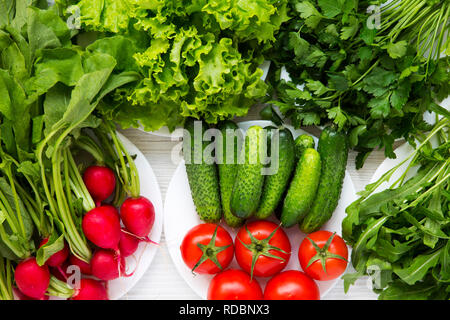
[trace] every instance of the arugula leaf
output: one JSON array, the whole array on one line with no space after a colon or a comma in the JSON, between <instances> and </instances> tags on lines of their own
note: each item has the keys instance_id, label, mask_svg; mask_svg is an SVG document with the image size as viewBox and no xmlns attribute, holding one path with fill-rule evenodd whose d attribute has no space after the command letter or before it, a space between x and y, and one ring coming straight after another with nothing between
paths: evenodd
<instances>
[{"instance_id":1,"label":"arugula leaf","mask_svg":"<svg viewBox=\"0 0 450 320\"><path fill-rule=\"evenodd\" d=\"M411 154L383 175L378 181L366 186L360 197L346 209L347 217L342 221L343 238L353 246L352 262L358 273L348 276L346 288L358 278L371 273L373 264L381 272L374 282L380 285L377 289L380 299L448 299L450 292L443 291L442 286L450 277L448 267L450 240L448 225L450 218L446 213L450 199L442 191L449 188L450 174L449 148L445 139L431 146L428 142L448 130L450 126L449 119L443 118L434 126L429 134L420 138L421 142ZM378 192L378 188L388 181L401 167L403 171L396 182L392 182L390 187ZM445 148L445 156L439 153ZM416 173L416 166L420 167Z\"/></svg>"},{"instance_id":2,"label":"arugula leaf","mask_svg":"<svg viewBox=\"0 0 450 320\"><path fill-rule=\"evenodd\" d=\"M425 283L420 283L413 286L410 286L401 281L397 281L392 284L380 294L379 299L382 300L424 300L428 299L433 292L439 289L435 284L431 282Z\"/></svg>"},{"instance_id":3,"label":"arugula leaf","mask_svg":"<svg viewBox=\"0 0 450 320\"><path fill-rule=\"evenodd\" d=\"M404 282L410 285L414 285L418 281L424 278L427 273L429 269L435 267L439 260L441 254L441 250L437 250L436 252L426 255L420 255L414 258L414 259L409 266L402 268L394 268L394 273L398 275Z\"/></svg>"}]
</instances>

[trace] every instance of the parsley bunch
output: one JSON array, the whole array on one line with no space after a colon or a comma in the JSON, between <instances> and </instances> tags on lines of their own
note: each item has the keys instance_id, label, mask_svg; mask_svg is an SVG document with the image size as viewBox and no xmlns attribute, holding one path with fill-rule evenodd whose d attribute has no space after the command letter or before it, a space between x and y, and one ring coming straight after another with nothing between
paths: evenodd
<instances>
[{"instance_id":1,"label":"parsley bunch","mask_svg":"<svg viewBox=\"0 0 450 320\"><path fill-rule=\"evenodd\" d=\"M303 1L295 0L291 2L290 21L284 25L271 53L273 64L270 77L277 96L275 103L284 115L290 119L295 127L303 125L322 125L331 121L342 130L348 131L351 147L359 152L356 165L359 169L374 148L385 148L386 157L394 158L393 145L395 139L403 137L411 142L415 133L429 130L431 126L422 119L425 112L440 109L438 103L448 96L450 91L449 56L439 57L443 53L449 54L448 40L450 1L396 0L378 10L373 5L381 5L384 1L330 0L313 0ZM289 74L292 81L279 80L284 67ZM368 13L368 8L374 11Z\"/></svg>"}]
</instances>

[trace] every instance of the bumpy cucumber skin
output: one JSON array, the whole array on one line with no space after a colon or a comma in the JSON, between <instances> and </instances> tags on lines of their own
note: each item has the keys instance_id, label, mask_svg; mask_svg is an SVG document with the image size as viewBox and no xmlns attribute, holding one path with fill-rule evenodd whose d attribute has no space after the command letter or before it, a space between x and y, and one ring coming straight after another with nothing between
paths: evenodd
<instances>
[{"instance_id":1,"label":"bumpy cucumber skin","mask_svg":"<svg viewBox=\"0 0 450 320\"><path fill-rule=\"evenodd\" d=\"M260 219L265 219L272 215L280 201L287 187L295 165L294 142L293 136L289 129L279 130L279 149L278 160L279 164L277 174L266 176L261 199L259 207L254 216Z\"/></svg>"},{"instance_id":2,"label":"bumpy cucumber skin","mask_svg":"<svg viewBox=\"0 0 450 320\"><path fill-rule=\"evenodd\" d=\"M310 233L316 231L330 219L337 206L341 193L346 169L348 154L348 141L345 133L336 131L333 127L326 127L319 138L318 151L321 157L322 165L321 177L314 202L309 212L300 225L300 229L306 233Z\"/></svg>"},{"instance_id":3,"label":"bumpy cucumber skin","mask_svg":"<svg viewBox=\"0 0 450 320\"><path fill-rule=\"evenodd\" d=\"M223 162L218 164L220 188L220 192L223 212L223 217L226 224L231 227L234 228L240 227L246 220L238 217L237 217L232 213L230 209L232 192L238 169L237 161L238 153L238 146L236 137L233 138L234 148L234 163L227 163L227 137L226 133L227 129L238 130L238 126L232 121L226 121L218 125L220 126L218 127L222 134L223 140L217 142L216 146L219 160L221 158Z\"/></svg>"},{"instance_id":4,"label":"bumpy cucumber skin","mask_svg":"<svg viewBox=\"0 0 450 320\"><path fill-rule=\"evenodd\" d=\"M191 164L188 163L189 158L185 151L184 155L186 163L186 170L194 204L201 220L211 223L216 223L220 221L222 217L222 211L219 190L219 179L217 171L217 167L215 163L209 164L205 163L202 156L202 163L198 164L194 164L194 119L187 119L185 125L185 129L191 133ZM209 142L204 142L202 145L202 151L209 144ZM206 124L203 122L203 131L205 130Z\"/></svg>"},{"instance_id":5,"label":"bumpy cucumber skin","mask_svg":"<svg viewBox=\"0 0 450 320\"><path fill-rule=\"evenodd\" d=\"M245 157L243 163L238 165L238 170L233 190L231 201L231 211L235 216L246 219L253 215L258 208L262 192L265 177L262 173L263 165L260 156L260 149L264 142L263 128L259 126L252 126L247 131L244 147L245 148L243 153L239 155ZM250 163L250 159L256 159L256 163ZM249 147L251 143L253 147Z\"/></svg>"},{"instance_id":6,"label":"bumpy cucumber skin","mask_svg":"<svg viewBox=\"0 0 450 320\"><path fill-rule=\"evenodd\" d=\"M291 227L301 221L307 214L315 198L321 175L321 158L318 152L312 148L308 148L303 151L296 168L294 176L292 180L285 198L280 221L284 227Z\"/></svg>"},{"instance_id":7,"label":"bumpy cucumber skin","mask_svg":"<svg viewBox=\"0 0 450 320\"><path fill-rule=\"evenodd\" d=\"M295 152L297 159L300 159L301 155L305 149L310 148L315 148L315 142L312 136L306 134L302 134L296 138L294 143L295 145Z\"/></svg>"}]
</instances>

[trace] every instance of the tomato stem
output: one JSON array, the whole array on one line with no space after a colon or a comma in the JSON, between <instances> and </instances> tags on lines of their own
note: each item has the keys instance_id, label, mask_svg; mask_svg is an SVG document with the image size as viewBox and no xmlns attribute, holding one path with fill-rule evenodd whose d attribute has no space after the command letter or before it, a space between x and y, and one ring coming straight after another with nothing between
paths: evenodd
<instances>
[{"instance_id":1,"label":"tomato stem","mask_svg":"<svg viewBox=\"0 0 450 320\"><path fill-rule=\"evenodd\" d=\"M321 264L324 271L327 275L326 263L327 259L339 259L348 262L345 258L339 255L331 253L329 250L329 248L336 234L336 232L334 232L329 238L323 247L321 248L317 245L318 244L308 237L306 238L309 240L316 251L316 255L311 258L308 263L306 269L312 265L315 262L319 260L321 261Z\"/></svg>"},{"instance_id":2,"label":"tomato stem","mask_svg":"<svg viewBox=\"0 0 450 320\"><path fill-rule=\"evenodd\" d=\"M217 257L218 254L223 251L227 249L231 245L222 246L220 247L215 245L218 228L218 225L217 225L210 241L207 245L201 244L202 243L197 243L197 245L203 253L201 257L193 268L192 270L193 274L195 270L204 262L208 260L211 260L220 270L224 270L220 263Z\"/></svg>"},{"instance_id":3,"label":"tomato stem","mask_svg":"<svg viewBox=\"0 0 450 320\"><path fill-rule=\"evenodd\" d=\"M249 244L244 243L239 237L237 238L245 248L252 252L252 262L250 275L253 280L253 276L254 268L259 257L264 256L280 260L284 262L286 261L284 258L270 253L271 250L277 251L286 254L290 254L280 248L279 248L269 244L270 241L276 233L281 226L281 223L277 228L273 230L271 234L267 238L259 240L255 238L249 230L246 224L245 228L252 242Z\"/></svg>"}]
</instances>

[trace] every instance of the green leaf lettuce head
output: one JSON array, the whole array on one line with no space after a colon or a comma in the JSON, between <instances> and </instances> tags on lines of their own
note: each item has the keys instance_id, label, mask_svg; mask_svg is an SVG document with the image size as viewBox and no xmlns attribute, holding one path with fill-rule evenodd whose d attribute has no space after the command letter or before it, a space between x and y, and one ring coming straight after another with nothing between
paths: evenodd
<instances>
[{"instance_id":1,"label":"green leaf lettuce head","mask_svg":"<svg viewBox=\"0 0 450 320\"><path fill-rule=\"evenodd\" d=\"M186 2L170 0L149 1L135 0L118 1L106 0L82 1L76 2L59 2L60 7L69 9L71 4L79 7L82 26L86 31L97 31L101 40L110 39L109 44L113 47L118 35L128 39L133 44L126 47L129 54L134 60L143 78L137 85L121 89L106 99L107 103L101 104L100 108L106 117L116 120L123 127L143 125L146 130L156 130L163 126L168 126L171 130L182 123L186 117L204 118L208 123L216 123L221 120L245 115L250 107L266 95L267 85L261 80L262 70L257 67L265 60L263 54L273 41L282 23L288 20L287 11L287 1L263 0L252 1L218 0L197 0Z\"/></svg>"}]
</instances>

